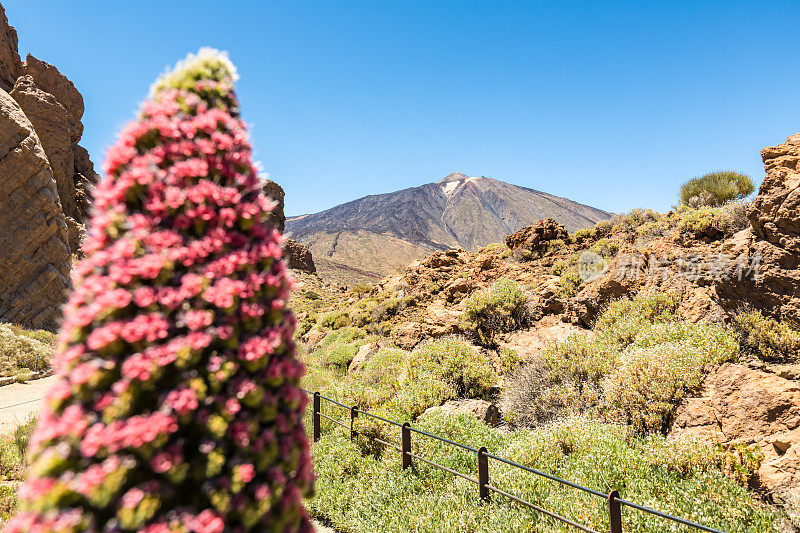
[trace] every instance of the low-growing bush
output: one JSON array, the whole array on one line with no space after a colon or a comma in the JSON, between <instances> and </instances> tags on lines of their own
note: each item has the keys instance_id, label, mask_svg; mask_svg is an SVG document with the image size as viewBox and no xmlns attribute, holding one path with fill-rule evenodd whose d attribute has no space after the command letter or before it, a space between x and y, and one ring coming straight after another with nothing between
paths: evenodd
<instances>
[{"instance_id":1,"label":"low-growing bush","mask_svg":"<svg viewBox=\"0 0 800 533\"><path fill-rule=\"evenodd\" d=\"M510 423L520 425L538 425L569 413L607 418L624 424L636 432L665 432L677 402L701 383L704 365L736 359L739 345L727 329L711 325L682 323L675 315L679 300L675 297L661 292L632 298L624 298L611 303L595 323L594 336L579 334L563 340L549 343L532 363L508 379L504 397L506 416Z\"/></svg>"},{"instance_id":2,"label":"low-growing bush","mask_svg":"<svg viewBox=\"0 0 800 533\"><path fill-rule=\"evenodd\" d=\"M320 317L317 322L320 326L336 330L350 325L351 321L350 317L346 311L340 310L338 311L332 311L325 314Z\"/></svg>"},{"instance_id":3,"label":"low-growing bush","mask_svg":"<svg viewBox=\"0 0 800 533\"><path fill-rule=\"evenodd\" d=\"M605 258L613 258L618 252L621 246L620 242L615 239L603 238L599 240L592 246L591 250Z\"/></svg>"},{"instance_id":4,"label":"low-growing bush","mask_svg":"<svg viewBox=\"0 0 800 533\"><path fill-rule=\"evenodd\" d=\"M522 430L504 434L468 416L439 412L423 416L415 427L473 447L487 446L489 452L605 493L616 488L623 498L726 531L763 533L776 531L777 513L756 503L748 490L735 483L720 470L712 450L706 444L685 440L668 441L662 437L631 438L623 427L573 418L538 431ZM502 497L480 505L476 485L414 459L414 468L403 471L398 454L367 455L340 432L326 434L313 448L317 476L316 495L307 502L312 513L327 518L338 531L437 532L474 533L532 531L548 533L566 531L563 524ZM600 531L608 531L607 506L587 495L526 472L491 463L489 477L494 486ZM469 476L477 477L477 461L474 454L423 436L412 435L412 452ZM675 524L645 513L629 510L623 513L624 531L674 532ZM396 440L399 432L393 431L390 438Z\"/></svg>"},{"instance_id":5,"label":"low-growing bush","mask_svg":"<svg viewBox=\"0 0 800 533\"><path fill-rule=\"evenodd\" d=\"M446 338L429 343L412 352L409 380L413 381L424 375L430 375L454 387L456 396L471 398L489 398L493 393L497 385L498 377L488 360L467 344L455 338Z\"/></svg>"},{"instance_id":6,"label":"low-growing bush","mask_svg":"<svg viewBox=\"0 0 800 533\"><path fill-rule=\"evenodd\" d=\"M549 377L547 372L540 365L530 364L518 368L507 377L504 384L500 407L504 420L512 427L535 427L563 417L569 413L564 396Z\"/></svg>"},{"instance_id":7,"label":"low-growing bush","mask_svg":"<svg viewBox=\"0 0 800 533\"><path fill-rule=\"evenodd\" d=\"M685 234L712 239L718 239L733 235L749 226L749 221L747 217L747 204L742 202L734 202L719 206L703 206L696 208L681 208L678 213L680 231Z\"/></svg>"},{"instance_id":8,"label":"low-growing bush","mask_svg":"<svg viewBox=\"0 0 800 533\"><path fill-rule=\"evenodd\" d=\"M595 331L614 341L623 347L632 342L638 333L652 324L675 319L675 313L680 303L680 298L676 295L659 292L654 292L632 298L624 297L610 303L598 318L594 326Z\"/></svg>"},{"instance_id":9,"label":"low-growing bush","mask_svg":"<svg viewBox=\"0 0 800 533\"><path fill-rule=\"evenodd\" d=\"M680 200L682 204L697 207L709 206L714 207L719 206L731 201L741 199L751 194L755 188L753 181L750 177L744 174L732 171L719 171L706 174L700 177L694 178L682 185L680 192Z\"/></svg>"},{"instance_id":10,"label":"low-growing bush","mask_svg":"<svg viewBox=\"0 0 800 533\"><path fill-rule=\"evenodd\" d=\"M567 298L574 296L578 291L583 281L580 276L578 269L575 265L571 265L566 268L560 268L559 291L560 296Z\"/></svg>"},{"instance_id":11,"label":"low-growing bush","mask_svg":"<svg viewBox=\"0 0 800 533\"><path fill-rule=\"evenodd\" d=\"M0 323L0 376L18 376L23 377L32 375L30 371L42 371L50 368L50 361L53 353L55 342L55 335L46 331L36 330L28 330L10 324Z\"/></svg>"},{"instance_id":12,"label":"low-growing bush","mask_svg":"<svg viewBox=\"0 0 800 533\"><path fill-rule=\"evenodd\" d=\"M743 312L736 316L736 322L740 335L740 340L743 348L748 351L767 361L784 362L794 362L800 360L800 331L793 329L786 323L764 316L761 311L754 310L747 312Z\"/></svg>"},{"instance_id":13,"label":"low-growing bush","mask_svg":"<svg viewBox=\"0 0 800 533\"><path fill-rule=\"evenodd\" d=\"M470 331L481 345L488 346L494 346L494 338L497 333L514 330L525 324L528 319L527 312L527 305L528 299L523 289L516 282L506 279L499 279L490 289L478 292L466 299L462 321L465 330Z\"/></svg>"}]
</instances>

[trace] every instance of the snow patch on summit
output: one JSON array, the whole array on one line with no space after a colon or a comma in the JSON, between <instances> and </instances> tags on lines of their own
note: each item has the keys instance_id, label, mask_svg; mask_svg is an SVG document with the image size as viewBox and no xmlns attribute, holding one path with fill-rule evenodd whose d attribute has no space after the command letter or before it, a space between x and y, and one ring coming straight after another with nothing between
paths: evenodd
<instances>
[{"instance_id":1,"label":"snow patch on summit","mask_svg":"<svg viewBox=\"0 0 800 533\"><path fill-rule=\"evenodd\" d=\"M481 179L481 177L469 177L459 172L451 174L444 179L438 182L444 193L448 198L452 196L458 188L468 183Z\"/></svg>"}]
</instances>

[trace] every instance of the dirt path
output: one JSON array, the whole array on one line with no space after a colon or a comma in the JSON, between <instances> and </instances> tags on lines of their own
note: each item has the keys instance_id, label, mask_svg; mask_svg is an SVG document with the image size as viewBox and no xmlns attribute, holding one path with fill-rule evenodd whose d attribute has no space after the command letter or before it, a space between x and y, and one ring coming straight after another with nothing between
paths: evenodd
<instances>
[{"instance_id":1,"label":"dirt path","mask_svg":"<svg viewBox=\"0 0 800 533\"><path fill-rule=\"evenodd\" d=\"M55 380L55 375L45 378L32 381L23 384L17 383L0 387L0 435L13 431L18 424L24 421L29 415L38 413L43 401L46 391Z\"/></svg>"}]
</instances>

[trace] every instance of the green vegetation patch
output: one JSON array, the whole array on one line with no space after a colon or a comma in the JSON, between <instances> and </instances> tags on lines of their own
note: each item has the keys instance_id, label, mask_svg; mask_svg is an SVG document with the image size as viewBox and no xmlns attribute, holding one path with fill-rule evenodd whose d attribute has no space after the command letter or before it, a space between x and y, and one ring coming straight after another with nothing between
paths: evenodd
<instances>
[{"instance_id":1,"label":"green vegetation patch","mask_svg":"<svg viewBox=\"0 0 800 533\"><path fill-rule=\"evenodd\" d=\"M15 376L30 379L34 370L44 371L50 368L50 363L55 343L55 335L49 332L41 330L29 330L9 324L1 323L0 328L0 377Z\"/></svg>"},{"instance_id":2,"label":"green vegetation patch","mask_svg":"<svg viewBox=\"0 0 800 533\"><path fill-rule=\"evenodd\" d=\"M680 192L680 200L682 204L694 207L710 206L714 207L722 205L728 202L741 199L751 194L755 188L753 181L750 177L744 174L732 171L719 171L706 174L700 177L694 178L682 185Z\"/></svg>"},{"instance_id":3,"label":"green vegetation patch","mask_svg":"<svg viewBox=\"0 0 800 533\"><path fill-rule=\"evenodd\" d=\"M493 346L496 333L518 329L527 321L527 297L523 289L514 281L507 279L499 279L490 289L478 292L466 299L462 321L464 329L474 335L478 343L484 346Z\"/></svg>"},{"instance_id":4,"label":"green vegetation patch","mask_svg":"<svg viewBox=\"0 0 800 533\"><path fill-rule=\"evenodd\" d=\"M617 489L624 498L730 532L775 532L776 514L756 504L747 490L727 477L720 468L718 454L703 444L685 440L669 441L661 437L630 438L623 427L573 418L543 430L520 430L507 434L492 429L469 416L438 412L423 416L415 427L474 447L485 446L493 453L603 492ZM562 532L565 525L495 494L489 504L479 502L476 485L416 460L412 469L402 471L399 454L389 452L366 456L340 432L325 435L313 448L317 476L316 496L307 503L312 513L327 518L339 531L436 532L512 532L523 531ZM602 531L608 530L607 509L602 500L525 472L492 462L490 466L490 483L506 491ZM411 445L415 454L476 478L477 462L473 453L414 434ZM673 532L675 524L641 512L623 512L624 531ZM399 435L389 435L395 443Z\"/></svg>"},{"instance_id":5,"label":"green vegetation patch","mask_svg":"<svg viewBox=\"0 0 800 533\"><path fill-rule=\"evenodd\" d=\"M742 346L747 350L768 361L785 362L795 362L800 360L800 331L793 329L787 324L765 316L760 311L756 310L739 314L735 320L740 331Z\"/></svg>"}]
</instances>

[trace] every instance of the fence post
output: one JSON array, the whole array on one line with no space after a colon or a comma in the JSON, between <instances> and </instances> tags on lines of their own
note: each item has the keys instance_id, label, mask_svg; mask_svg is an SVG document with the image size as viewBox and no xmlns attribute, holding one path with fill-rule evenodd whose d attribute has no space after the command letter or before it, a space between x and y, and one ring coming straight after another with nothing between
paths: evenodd
<instances>
[{"instance_id":1,"label":"fence post","mask_svg":"<svg viewBox=\"0 0 800 533\"><path fill-rule=\"evenodd\" d=\"M313 437L315 443L321 438L321 424L320 415L321 405L320 392L315 392L313 395Z\"/></svg>"},{"instance_id":2,"label":"fence post","mask_svg":"<svg viewBox=\"0 0 800 533\"><path fill-rule=\"evenodd\" d=\"M477 452L478 468L478 474L479 496L481 500L487 501L490 499L489 494L489 490L487 486L489 482L488 465L488 459L487 455L488 451L485 447L480 447Z\"/></svg>"},{"instance_id":3,"label":"fence post","mask_svg":"<svg viewBox=\"0 0 800 533\"><path fill-rule=\"evenodd\" d=\"M350 408L350 423L351 437L351 441L355 442L357 438L357 433L354 428L354 421L358 414L358 409L355 405Z\"/></svg>"},{"instance_id":4,"label":"fence post","mask_svg":"<svg viewBox=\"0 0 800 533\"><path fill-rule=\"evenodd\" d=\"M611 533L622 533L623 531L622 527L621 506L618 500L619 494L617 490L612 490L608 495L609 520L610 530Z\"/></svg>"},{"instance_id":5,"label":"fence post","mask_svg":"<svg viewBox=\"0 0 800 533\"><path fill-rule=\"evenodd\" d=\"M411 447L411 438L410 423L408 422L404 422L401 428L402 460L402 466L404 470L412 466Z\"/></svg>"}]
</instances>

